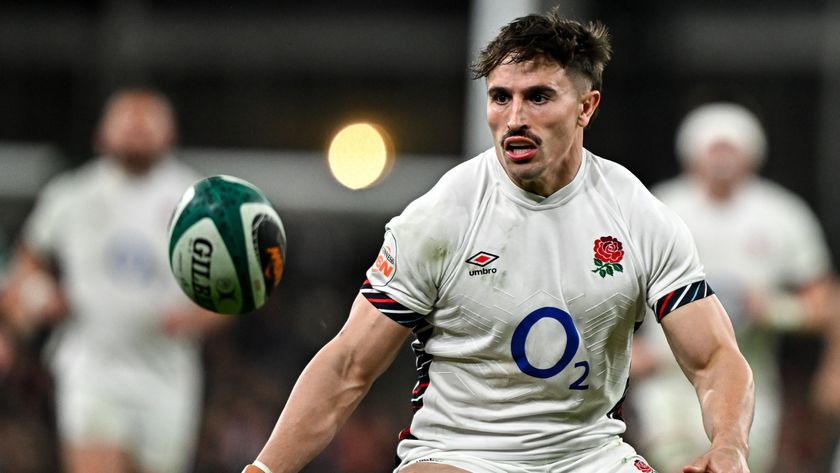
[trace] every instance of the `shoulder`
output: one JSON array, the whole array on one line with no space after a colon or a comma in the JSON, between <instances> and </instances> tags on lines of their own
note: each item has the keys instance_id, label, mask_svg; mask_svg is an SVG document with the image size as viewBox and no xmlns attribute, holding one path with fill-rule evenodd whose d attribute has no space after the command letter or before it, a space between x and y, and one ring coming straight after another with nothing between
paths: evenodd
<instances>
[{"instance_id":1,"label":"shoulder","mask_svg":"<svg viewBox=\"0 0 840 473\"><path fill-rule=\"evenodd\" d=\"M488 184L491 169L490 165L495 158L491 149L457 165L445 173L424 197L430 197L450 201L459 201L468 200Z\"/></svg>"},{"instance_id":2,"label":"shoulder","mask_svg":"<svg viewBox=\"0 0 840 473\"><path fill-rule=\"evenodd\" d=\"M163 159L159 166L159 173L163 180L172 182L175 185L187 186L191 185L203 177L203 176L190 166L175 157L170 155Z\"/></svg>"},{"instance_id":3,"label":"shoulder","mask_svg":"<svg viewBox=\"0 0 840 473\"><path fill-rule=\"evenodd\" d=\"M626 181L639 182L635 175L624 166L615 161L602 157L591 152L585 149L584 154L588 157L594 169L600 176L620 181Z\"/></svg>"},{"instance_id":4,"label":"shoulder","mask_svg":"<svg viewBox=\"0 0 840 473\"><path fill-rule=\"evenodd\" d=\"M485 153L459 164L445 173L431 189L408 205L400 216L423 220L427 223L433 223L438 221L445 222L456 216L463 215L476 205L481 199L491 185L490 167L487 161L491 158Z\"/></svg>"},{"instance_id":5,"label":"shoulder","mask_svg":"<svg viewBox=\"0 0 840 473\"><path fill-rule=\"evenodd\" d=\"M623 197L642 195L649 195L648 190L636 176L624 166L616 162L601 157L587 151L591 169L589 176L590 182L596 191Z\"/></svg>"},{"instance_id":6,"label":"shoulder","mask_svg":"<svg viewBox=\"0 0 840 473\"><path fill-rule=\"evenodd\" d=\"M677 212L655 197L642 183L639 179L622 165L599 158L595 160L595 178L601 181L593 184L597 198L604 200L614 214L623 224L628 239L627 243L638 256L640 262L646 270L653 294L670 287L671 275L676 280L687 274L694 278L702 274L702 269L697 258L693 238L688 228Z\"/></svg>"},{"instance_id":7,"label":"shoulder","mask_svg":"<svg viewBox=\"0 0 840 473\"><path fill-rule=\"evenodd\" d=\"M816 215L810 206L802 197L774 182L758 177L747 183L745 193L749 201L749 208L754 209L756 213L766 219L772 219L777 230L787 229L790 234L800 236L802 232L813 231L811 232L821 231L821 225Z\"/></svg>"},{"instance_id":8,"label":"shoulder","mask_svg":"<svg viewBox=\"0 0 840 473\"><path fill-rule=\"evenodd\" d=\"M628 221L644 218L656 217L671 218L667 209L634 174L621 164L600 157L590 153L592 169L589 176L591 190Z\"/></svg>"},{"instance_id":9,"label":"shoulder","mask_svg":"<svg viewBox=\"0 0 840 473\"><path fill-rule=\"evenodd\" d=\"M651 186L650 190L657 198L667 203L684 200L692 196L700 194L697 182L686 175L682 174L680 175L663 181Z\"/></svg>"},{"instance_id":10,"label":"shoulder","mask_svg":"<svg viewBox=\"0 0 840 473\"><path fill-rule=\"evenodd\" d=\"M764 178L756 177L747 183L747 190L750 194L752 198L764 202L769 207L775 206L786 211L801 213L812 213L810 207L804 199L793 192L774 182Z\"/></svg>"},{"instance_id":11,"label":"shoulder","mask_svg":"<svg viewBox=\"0 0 840 473\"><path fill-rule=\"evenodd\" d=\"M387 225L388 229L417 240L433 240L441 244L445 242L447 246L456 244L468 229L488 190L493 186L492 169L488 160L495 159L486 152L471 159L459 164L444 174L430 190L409 204L400 215L392 219Z\"/></svg>"},{"instance_id":12,"label":"shoulder","mask_svg":"<svg viewBox=\"0 0 840 473\"><path fill-rule=\"evenodd\" d=\"M76 168L59 174L48 181L38 194L33 208L25 221L22 238L30 247L44 253L51 252L52 240L62 232L60 223L77 218L80 212L90 208L91 196L95 195L97 187L102 180L101 176L105 170L100 159L94 159Z\"/></svg>"},{"instance_id":13,"label":"shoulder","mask_svg":"<svg viewBox=\"0 0 840 473\"><path fill-rule=\"evenodd\" d=\"M41 200L48 199L64 200L73 198L84 194L90 191L103 177L107 172L107 166L102 159L96 158L83 164L76 168L61 173L49 180L41 192L40 195Z\"/></svg>"}]
</instances>

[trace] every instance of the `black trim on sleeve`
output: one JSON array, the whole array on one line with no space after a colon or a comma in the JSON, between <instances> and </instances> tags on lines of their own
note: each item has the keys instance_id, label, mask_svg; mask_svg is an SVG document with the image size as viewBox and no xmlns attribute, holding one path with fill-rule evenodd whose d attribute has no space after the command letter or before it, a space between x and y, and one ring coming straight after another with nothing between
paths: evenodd
<instances>
[{"instance_id":1,"label":"black trim on sleeve","mask_svg":"<svg viewBox=\"0 0 840 473\"><path fill-rule=\"evenodd\" d=\"M675 290L667 294L659 299L654 306L654 311L657 321L661 323L662 319L676 309L689 303L706 297L714 294L714 292L705 280L701 280Z\"/></svg>"},{"instance_id":2,"label":"black trim on sleeve","mask_svg":"<svg viewBox=\"0 0 840 473\"><path fill-rule=\"evenodd\" d=\"M404 306L392 298L387 294L373 288L369 280L365 280L360 290L361 294L382 313L399 324L404 326L413 328L417 326L419 322L423 320L424 316Z\"/></svg>"}]
</instances>

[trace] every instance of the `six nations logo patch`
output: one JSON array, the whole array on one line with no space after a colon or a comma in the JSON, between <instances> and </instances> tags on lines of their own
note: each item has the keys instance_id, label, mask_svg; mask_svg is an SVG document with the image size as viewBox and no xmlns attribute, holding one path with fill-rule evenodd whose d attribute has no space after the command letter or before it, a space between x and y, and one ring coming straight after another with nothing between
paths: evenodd
<instances>
[{"instance_id":1,"label":"six nations logo patch","mask_svg":"<svg viewBox=\"0 0 840 473\"><path fill-rule=\"evenodd\" d=\"M379 284L386 284L392 280L396 272L397 262L397 244L394 236L389 230L385 235L383 244L377 257L371 268L371 278L382 279L376 282Z\"/></svg>"}]
</instances>

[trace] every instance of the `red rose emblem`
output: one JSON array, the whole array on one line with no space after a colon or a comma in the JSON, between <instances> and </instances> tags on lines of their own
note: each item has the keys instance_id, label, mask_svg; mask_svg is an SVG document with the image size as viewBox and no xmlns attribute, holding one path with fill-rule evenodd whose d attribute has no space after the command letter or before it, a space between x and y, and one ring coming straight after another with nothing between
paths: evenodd
<instances>
[{"instance_id":1,"label":"red rose emblem","mask_svg":"<svg viewBox=\"0 0 840 473\"><path fill-rule=\"evenodd\" d=\"M594 241L594 260L595 268L590 272L597 273L603 278L608 275L612 276L617 272L623 272L623 267L620 263L624 256L624 252L622 242L611 236L603 236Z\"/></svg>"},{"instance_id":2,"label":"red rose emblem","mask_svg":"<svg viewBox=\"0 0 840 473\"><path fill-rule=\"evenodd\" d=\"M594 247L595 257L605 263L618 263L624 258L623 244L612 236L604 236L594 242Z\"/></svg>"},{"instance_id":3,"label":"red rose emblem","mask_svg":"<svg viewBox=\"0 0 840 473\"><path fill-rule=\"evenodd\" d=\"M641 472L646 473L653 473L654 471L655 470L651 467L644 461L640 459L636 459L634 462L634 466Z\"/></svg>"}]
</instances>

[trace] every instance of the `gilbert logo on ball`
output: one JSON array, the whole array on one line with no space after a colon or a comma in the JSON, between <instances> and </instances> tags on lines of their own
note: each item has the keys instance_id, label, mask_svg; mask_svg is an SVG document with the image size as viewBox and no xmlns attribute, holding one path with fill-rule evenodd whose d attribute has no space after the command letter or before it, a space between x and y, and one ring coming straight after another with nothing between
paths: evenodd
<instances>
[{"instance_id":1,"label":"gilbert logo on ball","mask_svg":"<svg viewBox=\"0 0 840 473\"><path fill-rule=\"evenodd\" d=\"M172 272L184 292L198 305L215 312L233 315L254 311L264 305L273 289L277 286L282 276L286 252L286 237L282 221L269 201L257 187L241 178L219 175L200 180L187 190L174 211L169 227L169 261Z\"/></svg>"}]
</instances>

